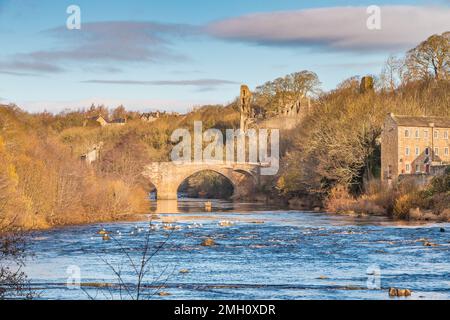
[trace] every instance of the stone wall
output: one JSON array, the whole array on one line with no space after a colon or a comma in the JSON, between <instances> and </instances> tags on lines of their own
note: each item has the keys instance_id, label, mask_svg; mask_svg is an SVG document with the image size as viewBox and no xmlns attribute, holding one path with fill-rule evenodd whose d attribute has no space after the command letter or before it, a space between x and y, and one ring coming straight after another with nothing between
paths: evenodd
<instances>
[{"instance_id":1,"label":"stone wall","mask_svg":"<svg viewBox=\"0 0 450 320\"><path fill-rule=\"evenodd\" d=\"M399 174L398 169L398 128L395 122L391 117L387 117L384 124L382 133L381 138L381 174L382 180L388 180L396 178Z\"/></svg>"}]
</instances>

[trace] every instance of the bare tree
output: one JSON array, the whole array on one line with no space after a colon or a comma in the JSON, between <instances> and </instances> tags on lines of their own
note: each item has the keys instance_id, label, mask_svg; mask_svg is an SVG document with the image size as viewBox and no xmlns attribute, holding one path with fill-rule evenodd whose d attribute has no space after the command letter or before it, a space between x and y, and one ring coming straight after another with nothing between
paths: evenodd
<instances>
[{"instance_id":1,"label":"bare tree","mask_svg":"<svg viewBox=\"0 0 450 320\"><path fill-rule=\"evenodd\" d=\"M408 71L408 75L411 80L424 79L431 77L437 80L442 80L449 79L450 71L450 32L447 32L441 35L433 35L421 43L416 47L408 51L406 61Z\"/></svg>"},{"instance_id":2,"label":"bare tree","mask_svg":"<svg viewBox=\"0 0 450 320\"><path fill-rule=\"evenodd\" d=\"M305 70L299 72L293 73L266 83L256 88L255 97L258 105L262 106L266 109L279 114L283 112L284 108L289 104L299 101L309 95L316 95L319 91L320 82L318 76L313 72Z\"/></svg>"},{"instance_id":3,"label":"bare tree","mask_svg":"<svg viewBox=\"0 0 450 320\"><path fill-rule=\"evenodd\" d=\"M394 92L401 80L403 76L403 68L404 64L403 60L393 55L391 55L386 61L383 67L381 78L382 86L389 89L389 91Z\"/></svg>"},{"instance_id":4,"label":"bare tree","mask_svg":"<svg viewBox=\"0 0 450 320\"><path fill-rule=\"evenodd\" d=\"M3 225L0 229L0 300L9 298L22 299L31 299L37 295L32 289L26 275L22 270L24 266L25 250L25 243L24 238L20 233L13 231L11 227ZM0 220L0 226L2 223L1 218Z\"/></svg>"},{"instance_id":5,"label":"bare tree","mask_svg":"<svg viewBox=\"0 0 450 320\"><path fill-rule=\"evenodd\" d=\"M139 257L133 257L132 250L124 245L119 238L110 235L110 240L118 247L123 259L122 263L116 265L105 257L99 256L103 263L112 271L117 283L100 286L108 289L109 297L103 293L103 297L114 299L114 292L118 292L121 300L146 300L158 295L165 286L168 280L175 270L169 266L165 266L162 270L151 276L152 264L154 258L167 244L172 234L174 229L171 229L162 242L154 246L152 245L151 240L152 231L154 226L151 221L144 235L144 239L141 251ZM133 276L133 281L130 281L125 278L124 272L131 272ZM91 300L96 298L90 294L83 287L83 290Z\"/></svg>"}]
</instances>

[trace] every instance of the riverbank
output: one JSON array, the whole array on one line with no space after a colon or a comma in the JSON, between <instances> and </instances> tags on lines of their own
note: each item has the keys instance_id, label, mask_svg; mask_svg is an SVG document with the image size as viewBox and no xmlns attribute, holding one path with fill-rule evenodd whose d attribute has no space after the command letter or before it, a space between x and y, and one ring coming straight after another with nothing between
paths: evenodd
<instances>
[{"instance_id":1,"label":"riverbank","mask_svg":"<svg viewBox=\"0 0 450 320\"><path fill-rule=\"evenodd\" d=\"M394 208L387 208L377 205L376 201L372 199L362 198L357 199L353 198L348 198L329 201L325 206L305 207L303 199L295 198L289 200L289 208L295 210L305 210L305 209L316 212L325 212L331 214L335 214L349 216L365 217L370 216L378 216L389 217L395 220L404 221L422 221L445 222L450 222L450 204L449 200L445 199L444 205L449 208L437 209L432 206L422 207L412 204L408 204L406 208L401 208L402 211L394 211ZM405 197L395 199L395 201L399 207L405 199Z\"/></svg>"},{"instance_id":2,"label":"riverbank","mask_svg":"<svg viewBox=\"0 0 450 320\"><path fill-rule=\"evenodd\" d=\"M400 220L437 221L445 222L450 221L450 167L441 175L432 177L427 184L419 184L414 177L405 177L391 186L387 186L378 181L371 182L366 188L366 192L358 196L351 195L345 187L339 186L333 188L327 195L322 198L314 198L310 195L304 198L294 198L289 200L289 203L292 208L303 209L308 208L312 210L316 209L335 213L353 215L375 215L388 216Z\"/></svg>"}]
</instances>

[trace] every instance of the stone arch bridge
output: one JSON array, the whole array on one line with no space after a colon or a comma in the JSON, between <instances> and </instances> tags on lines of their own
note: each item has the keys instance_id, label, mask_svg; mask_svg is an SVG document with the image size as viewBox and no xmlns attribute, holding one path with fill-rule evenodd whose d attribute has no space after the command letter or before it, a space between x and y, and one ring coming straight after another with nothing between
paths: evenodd
<instances>
[{"instance_id":1,"label":"stone arch bridge","mask_svg":"<svg viewBox=\"0 0 450 320\"><path fill-rule=\"evenodd\" d=\"M178 188L186 179L195 174L202 171L213 171L220 174L228 179L232 184L234 188L234 198L238 198L249 193L249 184L253 187L259 183L261 163L235 163L229 164L222 162L204 162L200 163L192 162L177 164L173 162L154 162L144 167L143 175L148 178L155 187L157 191L157 200L176 200Z\"/></svg>"}]
</instances>

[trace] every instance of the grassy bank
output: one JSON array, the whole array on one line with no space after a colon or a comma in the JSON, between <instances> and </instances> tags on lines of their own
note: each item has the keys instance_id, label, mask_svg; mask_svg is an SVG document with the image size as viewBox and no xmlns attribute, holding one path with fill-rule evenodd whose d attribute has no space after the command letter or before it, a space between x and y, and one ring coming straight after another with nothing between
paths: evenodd
<instances>
[{"instance_id":1,"label":"grassy bank","mask_svg":"<svg viewBox=\"0 0 450 320\"><path fill-rule=\"evenodd\" d=\"M433 178L428 184L422 185L418 185L415 180L406 178L398 182L393 186L389 188L382 185L378 182L372 184L367 193L358 197L353 197L343 188L334 188L331 192L325 203L325 208L329 211L347 214L364 214L387 215L391 216L397 219L414 220L450 221L450 166L443 175Z\"/></svg>"}]
</instances>

